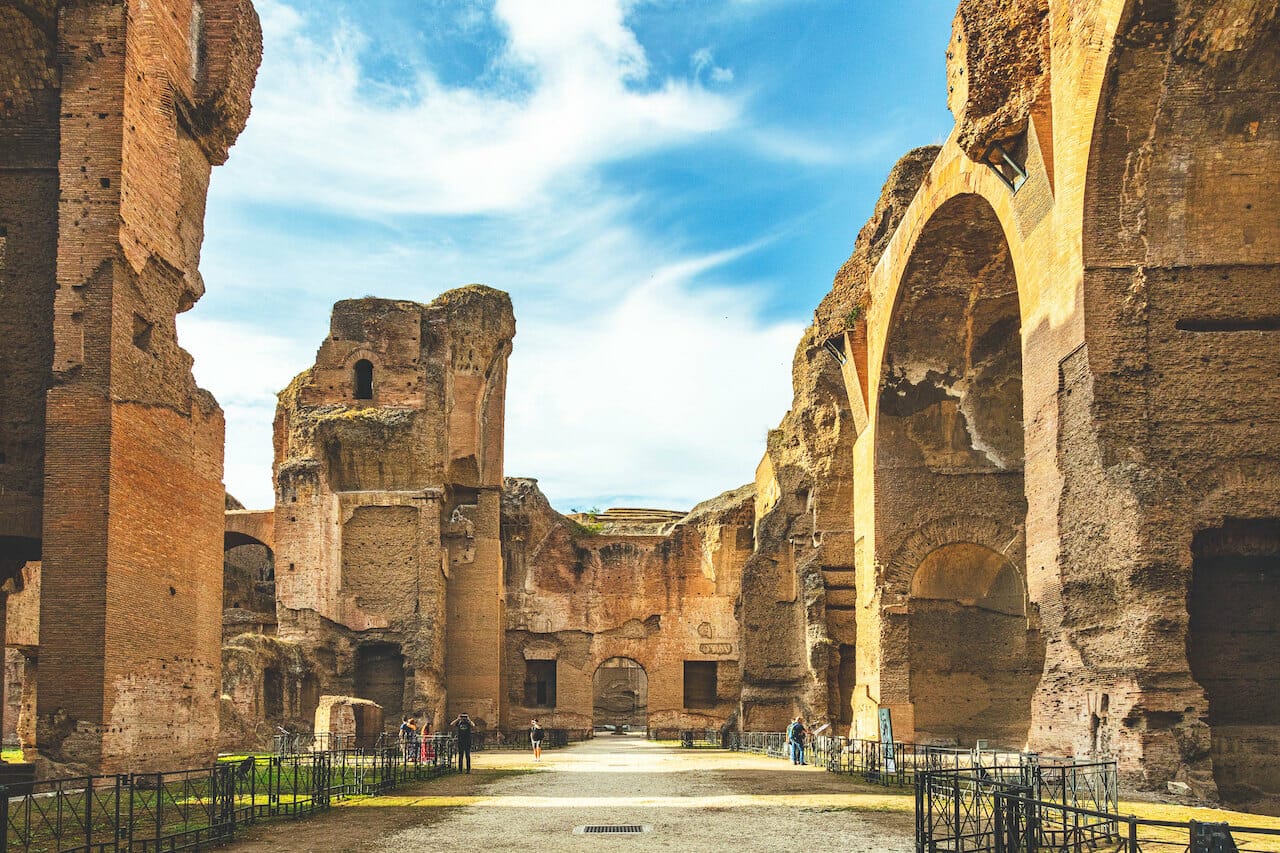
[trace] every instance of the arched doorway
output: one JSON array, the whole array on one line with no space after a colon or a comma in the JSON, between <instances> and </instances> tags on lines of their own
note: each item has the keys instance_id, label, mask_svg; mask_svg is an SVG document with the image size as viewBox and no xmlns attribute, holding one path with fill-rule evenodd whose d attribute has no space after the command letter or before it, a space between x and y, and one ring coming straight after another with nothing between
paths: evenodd
<instances>
[{"instance_id":1,"label":"arched doorway","mask_svg":"<svg viewBox=\"0 0 1280 853\"><path fill-rule=\"evenodd\" d=\"M635 660L623 657L613 657L600 664L593 676L593 726L598 729L603 727L618 731L645 731L647 727L647 704L648 694L647 675L643 667Z\"/></svg>"},{"instance_id":2,"label":"arched doorway","mask_svg":"<svg viewBox=\"0 0 1280 853\"><path fill-rule=\"evenodd\" d=\"M1063 457L1098 458L1097 467L1066 471L1062 515L1075 521L1063 530L1064 611L1068 625L1088 626L1069 639L1095 671L1112 673L1125 697L1116 734L1145 776L1156 765L1155 785L1169 778L1213 779L1226 803L1275 810L1280 802L1280 706L1255 699L1273 691L1274 632L1262 629L1280 622L1274 571L1265 569L1276 518L1276 470L1280 460L1280 411L1274 393L1280 342L1280 173L1274 166L1280 147L1280 24L1273 10L1215 0L1129 1L1120 16L1091 139L1082 219L1084 343L1075 399L1089 406L1081 428L1064 435Z\"/></svg>"},{"instance_id":3,"label":"arched doorway","mask_svg":"<svg viewBox=\"0 0 1280 853\"><path fill-rule=\"evenodd\" d=\"M224 534L224 610L233 609L261 615L274 623L275 611L275 587L274 554L271 548L261 541L244 533L229 531Z\"/></svg>"},{"instance_id":4,"label":"arched doorway","mask_svg":"<svg viewBox=\"0 0 1280 853\"><path fill-rule=\"evenodd\" d=\"M910 603L910 698L913 706L916 740L924 742L951 742L967 746L982 738L998 744L1019 745L1025 742L1028 726L1028 709L1043 667L1044 647L1038 632L1027 630L1026 597L1022 574L1006 557L985 546L963 542L948 544L931 552L921 563L912 579Z\"/></svg>"},{"instance_id":5,"label":"arched doorway","mask_svg":"<svg viewBox=\"0 0 1280 853\"><path fill-rule=\"evenodd\" d=\"M894 568L886 574L882 596L887 603L910 602L909 613L887 612L885 646L908 652L887 657L881 677L883 704L912 703L916 741L970 744L979 738L1012 748L1025 745L1031 718L1031 697L1043 668L1044 648L1034 613L1028 613L1021 570L1025 557L1025 517L1021 315L1016 275L1003 229L990 203L976 194L953 197L936 211L917 240L900 282L879 378L875 440L876 549Z\"/></svg>"}]
</instances>

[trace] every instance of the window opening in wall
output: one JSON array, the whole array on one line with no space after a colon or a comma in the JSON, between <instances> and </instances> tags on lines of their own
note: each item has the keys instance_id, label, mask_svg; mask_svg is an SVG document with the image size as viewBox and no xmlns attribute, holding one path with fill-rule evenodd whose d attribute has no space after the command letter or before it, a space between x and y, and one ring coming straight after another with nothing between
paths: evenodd
<instances>
[{"instance_id":1,"label":"window opening in wall","mask_svg":"<svg viewBox=\"0 0 1280 853\"><path fill-rule=\"evenodd\" d=\"M831 338L824 342L823 347L833 359L840 365L844 365L846 361L846 357L841 344L837 343L840 338Z\"/></svg>"},{"instance_id":2,"label":"window opening in wall","mask_svg":"<svg viewBox=\"0 0 1280 853\"><path fill-rule=\"evenodd\" d=\"M360 400L373 400L373 365L368 359L361 359L355 363L353 370L354 388L354 398Z\"/></svg>"},{"instance_id":3,"label":"window opening in wall","mask_svg":"<svg viewBox=\"0 0 1280 853\"><path fill-rule=\"evenodd\" d=\"M527 660L525 681L524 686L526 707L545 707L550 708L556 706L556 660Z\"/></svg>"},{"instance_id":4,"label":"window opening in wall","mask_svg":"<svg viewBox=\"0 0 1280 853\"><path fill-rule=\"evenodd\" d=\"M1179 331L1200 332L1278 331L1280 331L1280 315L1272 315L1249 318L1184 318L1177 320L1175 326Z\"/></svg>"},{"instance_id":5,"label":"window opening in wall","mask_svg":"<svg viewBox=\"0 0 1280 853\"><path fill-rule=\"evenodd\" d=\"M717 703L717 661L684 661L684 707L691 709L705 709L714 708Z\"/></svg>"}]
</instances>

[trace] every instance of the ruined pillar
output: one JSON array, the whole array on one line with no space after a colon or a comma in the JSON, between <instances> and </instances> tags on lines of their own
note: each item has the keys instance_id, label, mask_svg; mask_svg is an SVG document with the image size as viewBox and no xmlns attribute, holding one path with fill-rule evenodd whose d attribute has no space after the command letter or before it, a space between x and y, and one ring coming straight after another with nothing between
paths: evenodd
<instances>
[{"instance_id":1,"label":"ruined pillar","mask_svg":"<svg viewBox=\"0 0 1280 853\"><path fill-rule=\"evenodd\" d=\"M504 623L502 606L503 578L499 524L501 489L497 485L480 488L474 509L474 557L468 562L454 563L448 585L448 636L445 669L449 689L448 716L450 720L463 711L492 728L500 725L500 701L502 682L502 654Z\"/></svg>"},{"instance_id":2,"label":"ruined pillar","mask_svg":"<svg viewBox=\"0 0 1280 853\"><path fill-rule=\"evenodd\" d=\"M259 23L249 0L132 0L63 4L56 20L61 92L58 162L56 290L53 300L53 382L46 401L43 517L42 676L37 702L37 741L43 760L97 773L181 767L211 761L216 743L220 666L223 418L215 400L193 382L190 356L178 346L174 319L204 293L198 266L204 206L211 166L221 163L245 122L261 49Z\"/></svg>"}]
</instances>

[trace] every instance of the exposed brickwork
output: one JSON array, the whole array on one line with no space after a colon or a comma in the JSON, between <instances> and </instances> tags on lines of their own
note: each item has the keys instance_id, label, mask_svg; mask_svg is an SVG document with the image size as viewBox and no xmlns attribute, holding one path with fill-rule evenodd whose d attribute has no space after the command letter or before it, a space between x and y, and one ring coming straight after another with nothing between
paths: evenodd
<instances>
[{"instance_id":1,"label":"exposed brickwork","mask_svg":"<svg viewBox=\"0 0 1280 853\"><path fill-rule=\"evenodd\" d=\"M0 558L18 561L38 559L44 470L44 398L49 384L53 342L51 323L57 236L59 103L55 4L47 0L18 7L0 4L0 362L6 366L0 379Z\"/></svg>"},{"instance_id":2,"label":"exposed brickwork","mask_svg":"<svg viewBox=\"0 0 1280 853\"><path fill-rule=\"evenodd\" d=\"M338 302L315 364L282 393L276 421L275 563L280 637L318 661L316 672L324 694L354 696L359 686L378 691L382 704L442 725L464 709L483 727L499 727L502 653L501 554L498 538L506 364L515 325L507 295L474 285L446 293L429 305L373 299ZM387 660L403 659L398 696L389 697Z\"/></svg>"},{"instance_id":3,"label":"exposed brickwork","mask_svg":"<svg viewBox=\"0 0 1280 853\"><path fill-rule=\"evenodd\" d=\"M858 244L879 247L869 263L847 264L819 313L820 342L833 343L858 431L848 456L834 437L814 443L785 422L778 444L820 450L799 466L821 491L850 464L858 610L853 732L872 736L878 706L892 707L898 736L928 740L1003 739L1060 754L1117 756L1126 784L1163 791L1169 780L1187 782L1195 795L1273 812L1280 801L1280 720L1265 693L1269 670L1239 662L1269 656L1275 612L1275 544L1260 545L1256 531L1274 523L1280 485L1275 363L1280 362L1280 194L1273 162L1280 136L1274 105L1279 90L1280 30L1273 2L1217 0L976 3L961 2L947 64L956 129L915 183L907 206L895 205L898 169ZM785 582L795 521L804 517L772 441L759 478L759 555L770 554ZM813 626L764 622L781 636L756 645L750 620L744 626L744 706L771 667L792 691L805 682L794 651ZM1256 631L1216 624L1204 614L1237 594L1242 581L1214 585L1243 564L1266 577L1249 597L1262 612ZM992 608L983 588L988 551L1024 589L1016 615ZM958 583L942 593L919 579L937 563ZM980 159L998 141L1019 167L994 169ZM812 412L809 374L797 372L797 404ZM751 562L743 586L761 599L776 585L754 580ZM1226 672L1196 674L1210 650ZM888 209L897 217L884 238L880 220ZM864 308L859 316L836 322L845 306ZM795 587L777 583L780 601Z\"/></svg>"},{"instance_id":4,"label":"exposed brickwork","mask_svg":"<svg viewBox=\"0 0 1280 853\"><path fill-rule=\"evenodd\" d=\"M40 645L45 647L36 736L44 769L139 770L207 760L215 745L222 590L218 568L222 526L222 415L210 396L193 385L190 357L177 345L174 318L204 292L198 271L205 194L212 163L222 162L244 122L261 49L256 13L245 0L172 0L161 2L3 4L0 8L0 303L6 379L0 394L4 459L0 461L0 547L43 562Z\"/></svg>"},{"instance_id":5,"label":"exposed brickwork","mask_svg":"<svg viewBox=\"0 0 1280 853\"><path fill-rule=\"evenodd\" d=\"M739 667L741 640L735 615L743 564L752 551L753 489L748 486L702 504L676 522L661 525L606 522L593 530L555 513L533 480L508 478L504 492L502 522L506 615L505 721L509 731L519 733L536 717L544 727L564 728L581 735L596 725L615 722L619 698L635 678L641 679L646 694L630 724L649 727L650 732L673 737L683 728L720 728L736 716L741 677ZM714 662L716 673L712 702L692 703L684 691L684 662ZM527 661L555 661L555 705L539 705L526 687ZM628 668L604 666L617 657L638 664L643 676ZM609 673L624 686L611 691Z\"/></svg>"}]
</instances>

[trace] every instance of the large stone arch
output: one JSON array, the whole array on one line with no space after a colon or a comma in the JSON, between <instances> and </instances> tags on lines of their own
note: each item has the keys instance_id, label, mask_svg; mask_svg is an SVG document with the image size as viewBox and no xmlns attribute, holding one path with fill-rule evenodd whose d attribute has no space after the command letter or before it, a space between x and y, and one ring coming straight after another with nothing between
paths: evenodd
<instances>
[{"instance_id":1,"label":"large stone arch","mask_svg":"<svg viewBox=\"0 0 1280 853\"><path fill-rule=\"evenodd\" d=\"M978 593L942 603L934 597L913 595L913 579L928 560L947 564L936 572L966 574L966 561L979 550L1010 566L1025 591L1025 520L1021 310L1018 279L1005 229L992 203L977 193L960 192L937 205L916 233L896 284L881 304L890 306L878 354L873 399L874 546L880 571L874 596L881 608L879 702L895 709L900 735L934 741L964 742L981 737L1019 746L1025 743L1031 720L1030 699L1043 665L1043 640L1025 605L1020 614L999 614L1009 625L996 626ZM927 680L970 689L966 701L938 702L926 695L915 669L928 668ZM953 646L959 637L968 637L967 654L933 666L928 653ZM988 691L988 676L1017 681L1017 689ZM992 722L985 732L973 728L983 716ZM969 720L946 719L948 707Z\"/></svg>"},{"instance_id":2,"label":"large stone arch","mask_svg":"<svg viewBox=\"0 0 1280 853\"><path fill-rule=\"evenodd\" d=\"M1245 458L1271 470L1280 456L1280 416L1272 389L1280 354L1280 178L1273 166L1280 149L1280 23L1261 6L1227 0L1182 0L1158 4L1130 0L1119 17L1098 101L1085 176L1081 234L1083 346L1062 362L1060 449L1064 480L1060 507L1063 638L1084 665L1089 691L1110 708L1111 741L1131 782L1159 787L1177 777L1205 797L1225 782L1224 794L1240 805L1280 798L1280 710L1270 709L1247 732L1234 725L1216 725L1213 694L1196 679L1187 651L1196 647L1197 589L1205 590L1201 568L1231 551L1235 518L1264 524L1280 514L1256 489L1210 494L1216 471ZM1249 754L1254 790L1246 795L1235 755ZM1259 592L1252 597L1276 619L1274 599Z\"/></svg>"}]
</instances>

